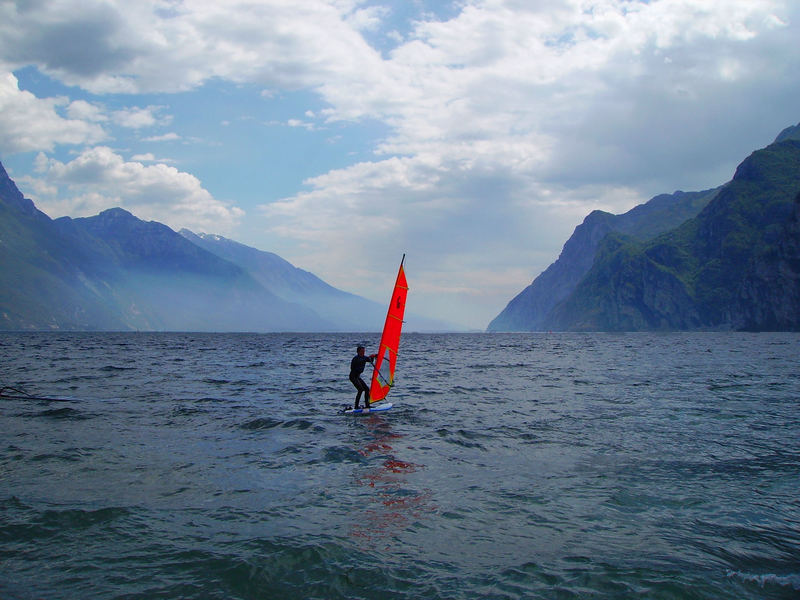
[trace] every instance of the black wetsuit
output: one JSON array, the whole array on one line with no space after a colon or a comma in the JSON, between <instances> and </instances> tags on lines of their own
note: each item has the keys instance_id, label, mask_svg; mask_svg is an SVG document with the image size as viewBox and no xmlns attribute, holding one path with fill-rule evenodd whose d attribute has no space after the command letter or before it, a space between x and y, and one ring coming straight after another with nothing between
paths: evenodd
<instances>
[{"instance_id":1,"label":"black wetsuit","mask_svg":"<svg viewBox=\"0 0 800 600\"><path fill-rule=\"evenodd\" d=\"M357 393L354 406L357 410L362 393L365 393L365 406L369 407L370 401L369 392L369 388L361 377L367 362L372 363L374 359L370 356L363 355L356 355L351 362L351 369L349 379L357 389Z\"/></svg>"}]
</instances>

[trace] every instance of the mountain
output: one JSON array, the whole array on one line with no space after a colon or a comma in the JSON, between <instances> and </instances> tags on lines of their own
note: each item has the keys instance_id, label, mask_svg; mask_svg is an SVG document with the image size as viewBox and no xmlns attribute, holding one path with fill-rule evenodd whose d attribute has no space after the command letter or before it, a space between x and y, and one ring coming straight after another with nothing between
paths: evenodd
<instances>
[{"instance_id":1,"label":"mountain","mask_svg":"<svg viewBox=\"0 0 800 600\"><path fill-rule=\"evenodd\" d=\"M386 307L333 287L311 273L296 267L276 254L258 250L218 235L201 233L197 234L183 228L179 234L197 246L243 269L272 294L286 301L303 305L333 325L335 330L348 331L381 330L386 314Z\"/></svg>"},{"instance_id":2,"label":"mountain","mask_svg":"<svg viewBox=\"0 0 800 600\"><path fill-rule=\"evenodd\" d=\"M21 194L0 163L0 330L151 330L200 331L381 331L387 307L332 287L313 274L297 268L274 253L260 251L219 236L193 233L184 229L179 234L160 222L146 222L120 208L109 209L93 217L51 219ZM407 330L444 331L458 329L443 322L407 314Z\"/></svg>"},{"instance_id":3,"label":"mountain","mask_svg":"<svg viewBox=\"0 0 800 600\"><path fill-rule=\"evenodd\" d=\"M108 306L106 291L102 286L97 289L84 272L70 257L84 254L95 257L97 265L87 260L86 271L98 270L109 259L101 257L101 250L87 248L83 252L83 245L70 237L62 236L55 223L29 200L24 198L0 163L0 329L89 329L93 328L114 329L121 325L120 316L113 307Z\"/></svg>"},{"instance_id":4,"label":"mountain","mask_svg":"<svg viewBox=\"0 0 800 600\"><path fill-rule=\"evenodd\" d=\"M604 228L601 217L590 215L567 243L558 262L541 275L492 322L489 329L568 330L800 330L800 125L785 129L769 147L754 152L739 165L732 180L718 189L698 193L696 201L708 201L703 209L681 224L664 229L659 235L641 235L641 229ZM534 290L540 298L553 298L542 310L530 301ZM569 272L572 278L545 275L552 269L554 273ZM562 286L551 285L548 276Z\"/></svg>"},{"instance_id":5,"label":"mountain","mask_svg":"<svg viewBox=\"0 0 800 600\"><path fill-rule=\"evenodd\" d=\"M306 307L284 300L266 290L244 269L199 247L161 223L142 221L123 209L112 209L90 218L52 220L25 199L0 164L0 328L8 330L30 329L87 330L274 331L278 330L311 331L329 330L333 325Z\"/></svg>"},{"instance_id":6,"label":"mountain","mask_svg":"<svg viewBox=\"0 0 800 600\"><path fill-rule=\"evenodd\" d=\"M272 331L282 329L301 331L316 331L330 326L325 320L302 306L284 301L266 290L243 269L196 246L162 223L142 221L123 209L114 208L93 217L78 219L61 218L55 221L63 231L76 230L106 246L114 260L109 276L130 320L131 312L140 324L136 328L200 331Z\"/></svg>"},{"instance_id":7,"label":"mountain","mask_svg":"<svg viewBox=\"0 0 800 600\"><path fill-rule=\"evenodd\" d=\"M381 331L386 317L386 306L338 289L328 284L312 273L298 268L276 254L259 250L215 234L194 233L187 229L181 229L180 234L196 245L242 268L266 289L281 299L301 305L313 311L332 325L328 327L327 331ZM458 331L458 326L412 313L405 313L406 330L425 331Z\"/></svg>"},{"instance_id":8,"label":"mountain","mask_svg":"<svg viewBox=\"0 0 800 600\"><path fill-rule=\"evenodd\" d=\"M512 300L506 307L489 325L488 331L534 331L547 329L545 322L550 313L558 303L568 298L592 267L600 243L612 232L624 234L643 241L650 239L679 225L697 214L718 192L720 188L698 192L687 192L678 191L670 195L659 195L621 215L617 215L597 210L588 215L565 244L558 259Z\"/></svg>"}]
</instances>

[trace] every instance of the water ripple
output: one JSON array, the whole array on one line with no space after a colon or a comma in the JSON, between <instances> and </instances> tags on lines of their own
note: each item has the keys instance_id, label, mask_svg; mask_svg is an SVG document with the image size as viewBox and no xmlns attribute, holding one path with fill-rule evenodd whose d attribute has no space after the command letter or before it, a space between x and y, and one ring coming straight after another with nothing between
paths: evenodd
<instances>
[{"instance_id":1,"label":"water ripple","mask_svg":"<svg viewBox=\"0 0 800 600\"><path fill-rule=\"evenodd\" d=\"M797 597L800 536L797 482L800 475L799 335L793 334L593 334L411 335L405 336L389 413L344 419L337 411L355 395L345 373L356 344L378 345L374 334L4 334L0 339L0 384L69 403L3 398L0 407L4 454L0 458L0 555L3 561L2 598L448 598L620 598L730 600L783 599Z\"/></svg>"}]
</instances>

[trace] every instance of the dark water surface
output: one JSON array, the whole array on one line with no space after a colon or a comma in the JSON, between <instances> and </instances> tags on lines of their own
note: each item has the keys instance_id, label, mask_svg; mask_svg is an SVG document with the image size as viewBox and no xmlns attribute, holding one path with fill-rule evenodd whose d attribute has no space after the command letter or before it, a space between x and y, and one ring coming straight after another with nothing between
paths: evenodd
<instances>
[{"instance_id":1,"label":"dark water surface","mask_svg":"<svg viewBox=\"0 0 800 600\"><path fill-rule=\"evenodd\" d=\"M375 334L74 334L0 334L0 383L63 402L0 398L0 599L214 598L546 598L759 599L800 597L800 336L795 334L523 334L405 335L391 412L363 417L344 417L336 411L354 395L346 374L357 343L378 346Z\"/></svg>"}]
</instances>

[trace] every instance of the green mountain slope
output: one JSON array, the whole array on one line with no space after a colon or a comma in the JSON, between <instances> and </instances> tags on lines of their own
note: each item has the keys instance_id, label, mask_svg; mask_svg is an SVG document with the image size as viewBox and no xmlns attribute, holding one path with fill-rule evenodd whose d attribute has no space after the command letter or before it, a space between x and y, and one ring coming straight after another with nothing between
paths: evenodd
<instances>
[{"instance_id":1,"label":"green mountain slope","mask_svg":"<svg viewBox=\"0 0 800 600\"><path fill-rule=\"evenodd\" d=\"M738 166L734 179L722 189L698 216L675 229L647 242L612 235L603 240L593 266L571 295L555 307L543 323L546 328L558 330L658 330L675 329L800 330L800 275L798 246L798 196L800 189L800 143L788 129L782 140L755 152Z\"/></svg>"}]
</instances>

